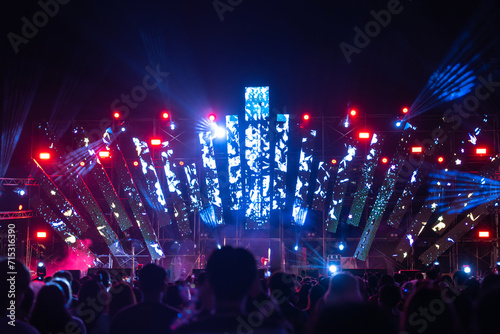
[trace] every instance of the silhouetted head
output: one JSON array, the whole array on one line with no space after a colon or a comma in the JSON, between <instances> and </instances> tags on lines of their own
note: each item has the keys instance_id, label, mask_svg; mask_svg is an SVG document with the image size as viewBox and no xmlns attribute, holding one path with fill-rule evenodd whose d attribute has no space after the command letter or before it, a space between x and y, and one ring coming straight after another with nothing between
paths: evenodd
<instances>
[{"instance_id":1,"label":"silhouetted head","mask_svg":"<svg viewBox=\"0 0 500 334\"><path fill-rule=\"evenodd\" d=\"M148 264L143 267L139 273L139 283L141 291L146 294L149 293L159 293L163 292L165 287L167 275L165 270L161 267L155 264Z\"/></svg>"},{"instance_id":2,"label":"silhouetted head","mask_svg":"<svg viewBox=\"0 0 500 334\"><path fill-rule=\"evenodd\" d=\"M216 249L209 258L206 270L208 275L210 286L212 287L216 300L232 300L230 301L242 300L248 292L257 276L257 271L256 262L252 254L247 250L240 248L233 248L229 246L225 246L220 249Z\"/></svg>"},{"instance_id":3,"label":"silhouetted head","mask_svg":"<svg viewBox=\"0 0 500 334\"><path fill-rule=\"evenodd\" d=\"M288 274L280 272L275 272L270 278L269 282L269 286L271 293L271 295L276 296L281 295L287 298L295 292L294 280L292 276Z\"/></svg>"},{"instance_id":4,"label":"silhouetted head","mask_svg":"<svg viewBox=\"0 0 500 334\"><path fill-rule=\"evenodd\" d=\"M338 273L331 278L329 288L325 295L325 302L328 304L333 304L349 302L361 302L363 298L360 292L358 281L355 277L350 274L346 273Z\"/></svg>"}]
</instances>

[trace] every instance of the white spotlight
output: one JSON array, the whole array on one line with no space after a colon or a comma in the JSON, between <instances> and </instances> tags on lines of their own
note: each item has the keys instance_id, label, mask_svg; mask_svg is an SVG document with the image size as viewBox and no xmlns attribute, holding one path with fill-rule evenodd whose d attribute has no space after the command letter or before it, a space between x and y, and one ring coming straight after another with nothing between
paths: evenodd
<instances>
[{"instance_id":1,"label":"white spotlight","mask_svg":"<svg viewBox=\"0 0 500 334\"><path fill-rule=\"evenodd\" d=\"M331 265L329 266L329 270L332 274L333 273L337 272L338 269L336 265Z\"/></svg>"},{"instance_id":2,"label":"white spotlight","mask_svg":"<svg viewBox=\"0 0 500 334\"><path fill-rule=\"evenodd\" d=\"M297 251L298 251L299 248L298 245L295 245L294 250Z\"/></svg>"}]
</instances>

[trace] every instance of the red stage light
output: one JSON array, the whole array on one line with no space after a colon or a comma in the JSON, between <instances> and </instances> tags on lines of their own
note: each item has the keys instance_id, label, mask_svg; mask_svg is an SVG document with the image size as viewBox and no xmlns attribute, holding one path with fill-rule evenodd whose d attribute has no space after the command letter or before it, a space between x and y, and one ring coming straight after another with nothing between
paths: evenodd
<instances>
[{"instance_id":1,"label":"red stage light","mask_svg":"<svg viewBox=\"0 0 500 334\"><path fill-rule=\"evenodd\" d=\"M404 114L408 113L409 109L406 107L402 108L403 115Z\"/></svg>"},{"instance_id":2,"label":"red stage light","mask_svg":"<svg viewBox=\"0 0 500 334\"><path fill-rule=\"evenodd\" d=\"M217 117L213 114L210 114L208 117L208 118L210 122L214 122L216 118Z\"/></svg>"},{"instance_id":3,"label":"red stage light","mask_svg":"<svg viewBox=\"0 0 500 334\"><path fill-rule=\"evenodd\" d=\"M50 153L46 152L43 152L39 154L39 158L42 160L46 160L50 159Z\"/></svg>"},{"instance_id":4,"label":"red stage light","mask_svg":"<svg viewBox=\"0 0 500 334\"><path fill-rule=\"evenodd\" d=\"M478 155L482 155L487 154L487 149L485 148L476 148L476 154Z\"/></svg>"},{"instance_id":5,"label":"red stage light","mask_svg":"<svg viewBox=\"0 0 500 334\"><path fill-rule=\"evenodd\" d=\"M151 145L156 146L162 145L161 144L161 139L151 139Z\"/></svg>"},{"instance_id":6,"label":"red stage light","mask_svg":"<svg viewBox=\"0 0 500 334\"><path fill-rule=\"evenodd\" d=\"M331 162L334 166L337 162L337 160L336 159L332 159Z\"/></svg>"},{"instance_id":7,"label":"red stage light","mask_svg":"<svg viewBox=\"0 0 500 334\"><path fill-rule=\"evenodd\" d=\"M119 112L114 112L113 116L115 119L119 119L121 115L120 114Z\"/></svg>"},{"instance_id":8,"label":"red stage light","mask_svg":"<svg viewBox=\"0 0 500 334\"><path fill-rule=\"evenodd\" d=\"M370 137L370 133L368 132L360 132L358 135L359 139L369 139Z\"/></svg>"},{"instance_id":9,"label":"red stage light","mask_svg":"<svg viewBox=\"0 0 500 334\"><path fill-rule=\"evenodd\" d=\"M351 109L350 111L350 115L354 117L355 116L357 115L357 111L355 109Z\"/></svg>"},{"instance_id":10,"label":"red stage light","mask_svg":"<svg viewBox=\"0 0 500 334\"><path fill-rule=\"evenodd\" d=\"M83 160L81 163L80 161L80 166L84 167L85 166L85 162Z\"/></svg>"},{"instance_id":11,"label":"red stage light","mask_svg":"<svg viewBox=\"0 0 500 334\"><path fill-rule=\"evenodd\" d=\"M479 237L482 238L489 238L490 236L490 232L488 231L479 231L478 234Z\"/></svg>"},{"instance_id":12,"label":"red stage light","mask_svg":"<svg viewBox=\"0 0 500 334\"><path fill-rule=\"evenodd\" d=\"M139 162L138 161L134 161L133 164L133 166L137 167L138 165L139 167Z\"/></svg>"},{"instance_id":13,"label":"red stage light","mask_svg":"<svg viewBox=\"0 0 500 334\"><path fill-rule=\"evenodd\" d=\"M440 157L442 156L438 157L437 161L440 163L444 162L444 157Z\"/></svg>"},{"instance_id":14,"label":"red stage light","mask_svg":"<svg viewBox=\"0 0 500 334\"><path fill-rule=\"evenodd\" d=\"M179 163L180 166L183 166L184 164L183 160L182 162L181 160Z\"/></svg>"},{"instance_id":15,"label":"red stage light","mask_svg":"<svg viewBox=\"0 0 500 334\"><path fill-rule=\"evenodd\" d=\"M37 232L36 233L36 237L42 239L42 238L46 238L47 236L47 232L43 231L39 231Z\"/></svg>"},{"instance_id":16,"label":"red stage light","mask_svg":"<svg viewBox=\"0 0 500 334\"><path fill-rule=\"evenodd\" d=\"M162 116L162 118L166 120L169 119L169 113L167 111L163 111Z\"/></svg>"},{"instance_id":17,"label":"red stage light","mask_svg":"<svg viewBox=\"0 0 500 334\"><path fill-rule=\"evenodd\" d=\"M411 150L412 153L421 153L423 152L423 148L420 146L414 146L416 147L412 147Z\"/></svg>"},{"instance_id":18,"label":"red stage light","mask_svg":"<svg viewBox=\"0 0 500 334\"><path fill-rule=\"evenodd\" d=\"M307 121L308 120L310 119L310 115L308 114L304 114L303 117L303 119Z\"/></svg>"},{"instance_id":19,"label":"red stage light","mask_svg":"<svg viewBox=\"0 0 500 334\"><path fill-rule=\"evenodd\" d=\"M388 164L389 159L388 161L388 158L384 157L381 159L382 163L386 164L387 162Z\"/></svg>"},{"instance_id":20,"label":"red stage light","mask_svg":"<svg viewBox=\"0 0 500 334\"><path fill-rule=\"evenodd\" d=\"M110 152L106 150L102 150L101 152L100 150L98 154L100 158L109 158L110 156Z\"/></svg>"}]
</instances>

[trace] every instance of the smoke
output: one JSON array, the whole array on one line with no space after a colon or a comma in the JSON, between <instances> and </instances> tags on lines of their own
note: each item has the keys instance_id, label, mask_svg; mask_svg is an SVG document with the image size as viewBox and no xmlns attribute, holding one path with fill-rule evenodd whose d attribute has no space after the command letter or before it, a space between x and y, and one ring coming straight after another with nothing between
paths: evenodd
<instances>
[{"instance_id":1,"label":"smoke","mask_svg":"<svg viewBox=\"0 0 500 334\"><path fill-rule=\"evenodd\" d=\"M56 272L62 270L80 270L83 276L90 266L91 267L93 264L94 258L88 254L88 253L81 249L70 247L65 257L59 260L46 264L47 272L47 276L52 276ZM87 249L91 246L92 242L90 239L85 239L80 242L82 246Z\"/></svg>"}]
</instances>

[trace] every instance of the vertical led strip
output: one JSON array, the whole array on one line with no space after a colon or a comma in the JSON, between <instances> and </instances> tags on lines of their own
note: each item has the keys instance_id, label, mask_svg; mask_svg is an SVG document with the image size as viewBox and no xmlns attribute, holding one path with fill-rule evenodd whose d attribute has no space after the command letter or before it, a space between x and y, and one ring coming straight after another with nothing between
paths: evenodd
<instances>
[{"instance_id":1,"label":"vertical led strip","mask_svg":"<svg viewBox=\"0 0 500 334\"><path fill-rule=\"evenodd\" d=\"M409 209L417 191L422 183L422 167L420 167L413 172L409 182L403 191L387 221L387 224L397 229L404 215Z\"/></svg>"},{"instance_id":2,"label":"vertical led strip","mask_svg":"<svg viewBox=\"0 0 500 334\"><path fill-rule=\"evenodd\" d=\"M409 224L405 234L400 241L393 256L396 261L402 262L407 256L410 249L412 245L415 241L417 237L423 230L427 224L428 221L437 208L438 204L432 200L426 200L425 202L417 214L412 220Z\"/></svg>"},{"instance_id":3,"label":"vertical led strip","mask_svg":"<svg viewBox=\"0 0 500 334\"><path fill-rule=\"evenodd\" d=\"M216 165L212 134L210 131L198 133L202 150L202 159L206 190L207 204L203 203L203 207L205 210L207 206L214 206L215 220L210 220L210 225L215 225L222 224L222 203L220 195L220 189L218 175ZM209 223L205 219L204 223Z\"/></svg>"},{"instance_id":4,"label":"vertical led strip","mask_svg":"<svg viewBox=\"0 0 500 334\"><path fill-rule=\"evenodd\" d=\"M328 189L328 184L330 179L335 172L336 174L336 165L332 166L330 163L326 163L322 161L318 163L318 168L313 199L311 206L311 210L324 211L325 201Z\"/></svg>"},{"instance_id":5,"label":"vertical led strip","mask_svg":"<svg viewBox=\"0 0 500 334\"><path fill-rule=\"evenodd\" d=\"M148 216L139 194L139 192L129 171L126 162L120 149L116 141L114 141L115 145L112 146L112 150L115 161L115 170L121 184L125 193L125 196L129 204L136 222L140 230L152 259L155 260L164 257L164 254L161 248L157 237Z\"/></svg>"},{"instance_id":6,"label":"vertical led strip","mask_svg":"<svg viewBox=\"0 0 500 334\"><path fill-rule=\"evenodd\" d=\"M347 188L350 175L354 165L354 159L357 149L352 143L346 143L347 151L347 155L340 161L332 195L332 199L329 206L326 222L327 231L335 233L339 222L343 201Z\"/></svg>"},{"instance_id":7,"label":"vertical led strip","mask_svg":"<svg viewBox=\"0 0 500 334\"><path fill-rule=\"evenodd\" d=\"M154 210L157 216L160 226L163 226L171 224L171 219L167 209L165 196L164 196L154 164L151 155L150 150L146 142L141 141L137 138L133 138L133 142L134 142L140 163L141 170L146 180L146 197Z\"/></svg>"},{"instance_id":8,"label":"vertical led strip","mask_svg":"<svg viewBox=\"0 0 500 334\"><path fill-rule=\"evenodd\" d=\"M353 202L350 209L350 213L347 220L347 223L358 227L368 195L373 183L374 174L379 161L383 144L383 138L377 134L373 134L369 148L369 152L365 159L365 163L362 169L361 176L361 180L358 182L357 189L353 197Z\"/></svg>"},{"instance_id":9,"label":"vertical led strip","mask_svg":"<svg viewBox=\"0 0 500 334\"><path fill-rule=\"evenodd\" d=\"M384 213L390 198L394 190L397 178L400 173L401 169L404 165L405 159L408 153L408 145L412 132L415 128L408 126L404 131L396 149L396 156L391 162L390 166L386 172L386 176L376 198L375 202L364 229L354 255L355 258L365 261L367 257Z\"/></svg>"},{"instance_id":10,"label":"vertical led strip","mask_svg":"<svg viewBox=\"0 0 500 334\"><path fill-rule=\"evenodd\" d=\"M81 151L78 155L85 164L85 168L78 164L72 163L66 165L66 170L63 171L67 179L75 180L76 185L72 188L79 203L85 210L94 223L99 233L104 239L112 254L117 255L121 255L120 251L121 247L120 243L116 234L109 224L105 216L89 189L82 176L97 163L89 154L87 148L89 144L87 140L85 145L75 151ZM42 135L47 137L52 143L51 147L57 154L60 161L66 160L62 154L63 150L60 146L60 141L55 141L55 136L49 132L47 125L40 124L38 128ZM80 133L81 129L77 128L72 131L75 135ZM75 152L74 150L70 155Z\"/></svg>"},{"instance_id":11,"label":"vertical led strip","mask_svg":"<svg viewBox=\"0 0 500 334\"><path fill-rule=\"evenodd\" d=\"M175 217L177 222L178 229L181 235L184 236L191 234L189 218L186 205L183 200L180 185L181 182L174 171L175 163L170 162L173 152L173 151L169 146L169 142L162 142L160 152L164 167L164 171L167 181L168 187L176 213Z\"/></svg>"},{"instance_id":12,"label":"vertical led strip","mask_svg":"<svg viewBox=\"0 0 500 334\"><path fill-rule=\"evenodd\" d=\"M269 228L270 208L270 166L269 109L269 87L245 87L245 119L246 123L245 136L245 185L246 229L265 229Z\"/></svg>"},{"instance_id":13,"label":"vertical led strip","mask_svg":"<svg viewBox=\"0 0 500 334\"><path fill-rule=\"evenodd\" d=\"M194 212L195 210L199 210L202 206L202 202L200 192L200 188L197 175L196 166L195 162L184 166L184 170L186 175L188 188L188 195L190 199L190 212Z\"/></svg>"},{"instance_id":14,"label":"vertical led strip","mask_svg":"<svg viewBox=\"0 0 500 334\"><path fill-rule=\"evenodd\" d=\"M316 136L316 130L310 130L306 137L302 137L302 142L299 163L299 167L295 190L295 197L292 210L292 218L294 223L303 227L307 214L307 198L311 173L313 158L313 154L314 140Z\"/></svg>"},{"instance_id":15,"label":"vertical led strip","mask_svg":"<svg viewBox=\"0 0 500 334\"><path fill-rule=\"evenodd\" d=\"M226 118L227 140L228 160L229 190L231 203L229 207L233 210L240 210L241 208L243 195L241 158L240 153L239 131L238 116L234 115L227 115Z\"/></svg>"},{"instance_id":16,"label":"vertical led strip","mask_svg":"<svg viewBox=\"0 0 500 334\"><path fill-rule=\"evenodd\" d=\"M38 214L42 217L43 221L47 222L58 234L64 241L67 244L71 247L78 249L85 253L90 257L95 259L95 256L85 244L80 239L75 236L71 230L67 227L66 223L55 214L52 209L41 197L36 197L31 200L32 207L38 212ZM91 266L92 262L87 264Z\"/></svg>"},{"instance_id":17,"label":"vertical led strip","mask_svg":"<svg viewBox=\"0 0 500 334\"><path fill-rule=\"evenodd\" d=\"M67 220L74 232L77 238L81 238L82 236L89 228L88 224L55 184L50 179L38 162L34 158L33 160L41 172L35 178L43 191L47 196L55 205L59 211Z\"/></svg>"},{"instance_id":18,"label":"vertical led strip","mask_svg":"<svg viewBox=\"0 0 500 334\"><path fill-rule=\"evenodd\" d=\"M289 127L289 114L278 114L276 122L274 135L275 143L274 172L273 191L274 195L272 205L273 210L283 210L286 204L286 178L288 162L288 153Z\"/></svg>"}]
</instances>

